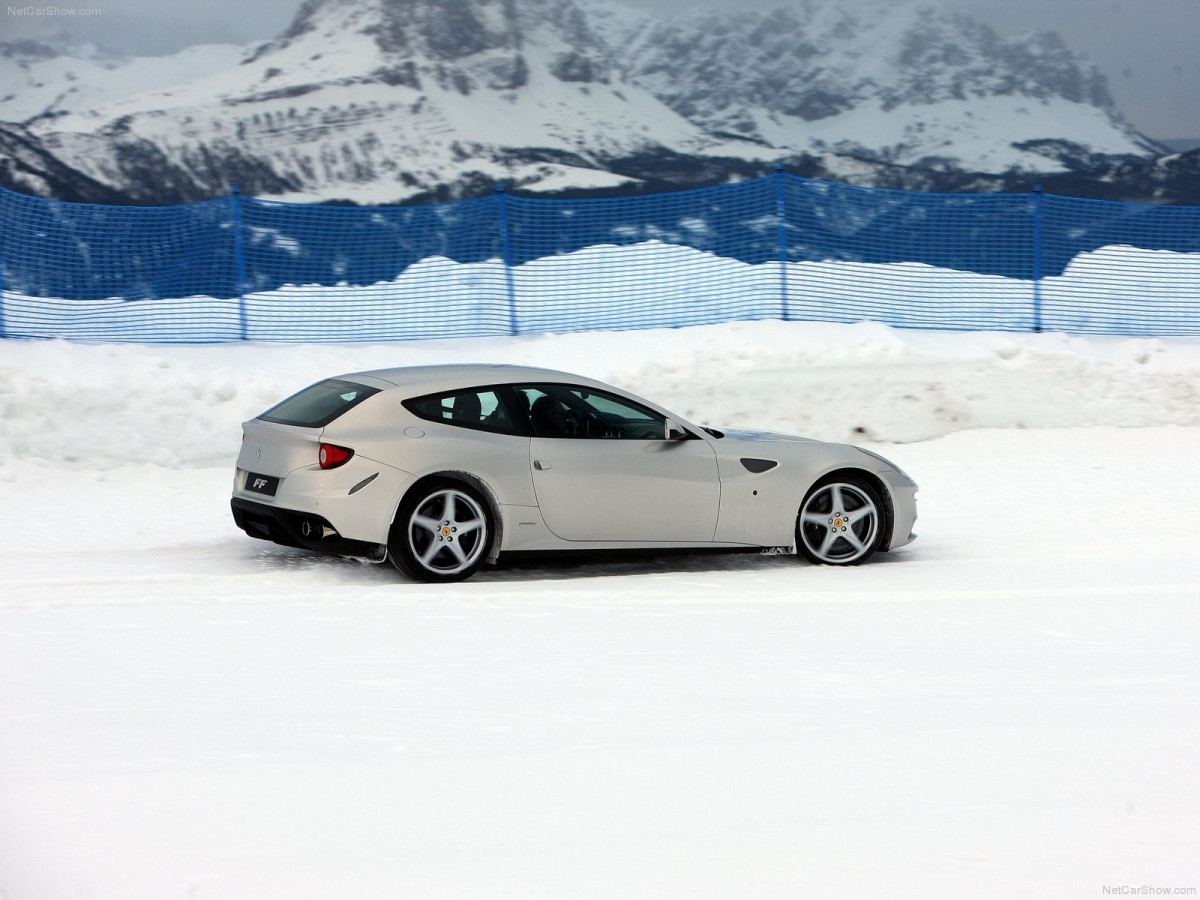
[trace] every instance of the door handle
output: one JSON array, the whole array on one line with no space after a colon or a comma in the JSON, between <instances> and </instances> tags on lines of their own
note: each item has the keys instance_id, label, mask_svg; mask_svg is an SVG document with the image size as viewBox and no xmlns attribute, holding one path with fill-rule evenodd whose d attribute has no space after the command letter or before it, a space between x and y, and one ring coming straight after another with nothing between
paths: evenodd
<instances>
[{"instance_id":1,"label":"door handle","mask_svg":"<svg viewBox=\"0 0 1200 900\"><path fill-rule=\"evenodd\" d=\"M547 470L551 468L551 464L542 460L535 460L534 465L535 469L540 470Z\"/></svg>"}]
</instances>

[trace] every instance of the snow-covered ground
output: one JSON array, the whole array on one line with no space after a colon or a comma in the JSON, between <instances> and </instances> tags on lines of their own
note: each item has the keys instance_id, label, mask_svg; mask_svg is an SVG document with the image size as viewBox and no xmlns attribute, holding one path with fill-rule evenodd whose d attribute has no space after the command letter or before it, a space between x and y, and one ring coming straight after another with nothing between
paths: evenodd
<instances>
[{"instance_id":1,"label":"snow-covered ground","mask_svg":"<svg viewBox=\"0 0 1200 900\"><path fill-rule=\"evenodd\" d=\"M0 342L0 506L8 521L0 556L0 893L7 900L490 898L1091 897L1200 887L1199 614L1200 591L1200 341L902 332L878 326L756 322L702 328L381 345L119 346ZM245 538L233 525L226 504L241 420L324 375L386 365L463 360L533 363L601 376L707 424L756 426L864 443L898 462L922 484L917 542L855 570L818 569L781 556L676 556L634 561L506 565L453 588L412 584L385 567L315 557Z\"/></svg>"}]
</instances>

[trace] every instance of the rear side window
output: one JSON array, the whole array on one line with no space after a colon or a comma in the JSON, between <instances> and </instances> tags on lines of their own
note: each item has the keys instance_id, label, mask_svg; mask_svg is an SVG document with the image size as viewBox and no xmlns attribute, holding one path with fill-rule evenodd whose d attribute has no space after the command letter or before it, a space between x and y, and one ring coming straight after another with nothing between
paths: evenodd
<instances>
[{"instance_id":1,"label":"rear side window","mask_svg":"<svg viewBox=\"0 0 1200 900\"><path fill-rule=\"evenodd\" d=\"M453 393L427 396L406 401L404 405L420 418L469 428L513 434L517 431L505 405L495 390L472 389Z\"/></svg>"},{"instance_id":2,"label":"rear side window","mask_svg":"<svg viewBox=\"0 0 1200 900\"><path fill-rule=\"evenodd\" d=\"M308 387L278 404L258 417L263 420L274 423L304 427L323 427L372 395L379 393L379 389L339 379L329 379Z\"/></svg>"}]
</instances>

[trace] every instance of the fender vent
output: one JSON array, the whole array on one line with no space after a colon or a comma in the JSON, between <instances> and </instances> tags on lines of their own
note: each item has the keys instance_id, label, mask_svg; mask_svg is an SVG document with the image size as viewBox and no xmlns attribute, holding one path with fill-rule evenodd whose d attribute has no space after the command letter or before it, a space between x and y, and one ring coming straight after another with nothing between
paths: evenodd
<instances>
[{"instance_id":1,"label":"fender vent","mask_svg":"<svg viewBox=\"0 0 1200 900\"><path fill-rule=\"evenodd\" d=\"M349 490L348 495L352 495L364 488L378 477L379 473L378 472L369 476L355 485Z\"/></svg>"},{"instance_id":2,"label":"fender vent","mask_svg":"<svg viewBox=\"0 0 1200 900\"><path fill-rule=\"evenodd\" d=\"M756 474L762 473L774 468L778 465L777 461L754 458L741 458L740 461L744 468L750 472Z\"/></svg>"}]
</instances>

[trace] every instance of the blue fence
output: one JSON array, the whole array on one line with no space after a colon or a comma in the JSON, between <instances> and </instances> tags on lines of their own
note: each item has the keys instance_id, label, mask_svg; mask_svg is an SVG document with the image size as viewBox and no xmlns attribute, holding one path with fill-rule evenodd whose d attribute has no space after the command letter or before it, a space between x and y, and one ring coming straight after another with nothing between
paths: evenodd
<instances>
[{"instance_id":1,"label":"blue fence","mask_svg":"<svg viewBox=\"0 0 1200 900\"><path fill-rule=\"evenodd\" d=\"M1085 200L1045 194L938 194L872 189L808 180L779 171L767 177L701 189L627 198L559 200L496 194L447 204L367 208L292 204L231 195L202 203L151 208L62 203L0 189L0 336L160 342L386 340L675 326L764 318L850 322L869 319L902 327L1161 335L1200 334L1200 208Z\"/></svg>"}]
</instances>

